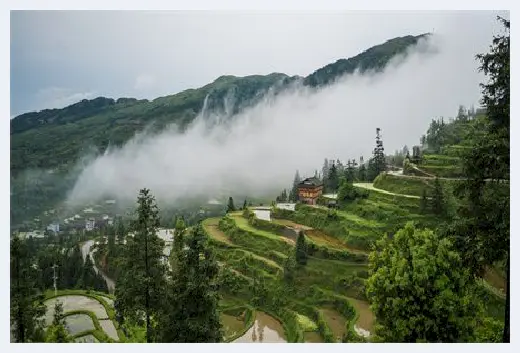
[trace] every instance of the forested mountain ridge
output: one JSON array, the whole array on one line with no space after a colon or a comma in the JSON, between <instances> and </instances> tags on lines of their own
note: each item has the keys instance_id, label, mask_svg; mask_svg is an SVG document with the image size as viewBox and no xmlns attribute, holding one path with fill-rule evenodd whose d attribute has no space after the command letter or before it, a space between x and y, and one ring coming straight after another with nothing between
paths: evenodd
<instances>
[{"instance_id":1,"label":"forested mountain ridge","mask_svg":"<svg viewBox=\"0 0 520 353\"><path fill-rule=\"evenodd\" d=\"M102 97L79 102L62 109L49 109L20 115L11 120L11 172L15 174L26 168L54 168L64 163L73 162L88 145L94 145L102 151L109 145L121 145L139 131L152 122L160 129L169 124L176 123L183 127L193 120L202 109L206 97L208 97L209 108L223 108L223 98L232 94L235 101L232 114L261 98L271 87L280 89L297 80L303 80L303 85L316 86L331 83L340 76L353 72L359 68L361 72L369 70L381 70L393 56L405 53L406 49L416 44L424 35L395 38L369 49L364 52L349 59L341 59L318 70L305 78L296 76L290 77L282 73L273 73L265 76L255 75L243 77L221 76L213 82L198 89L189 89L173 95L158 98L151 101L128 98L114 99Z\"/></svg>"},{"instance_id":2,"label":"forested mountain ridge","mask_svg":"<svg viewBox=\"0 0 520 353\"><path fill-rule=\"evenodd\" d=\"M209 109L226 110L229 115L235 114L243 108L256 103L269 91L279 92L296 82L311 87L315 87L331 83L342 75L354 72L358 67L362 73L368 70L379 71L396 55L406 54L407 49L417 44L418 40L426 35L395 38L371 48L353 58L339 60L320 69L305 78L278 73L240 77L225 75L202 87L195 89L189 89L176 94L157 98L151 101L132 98L123 98L115 99L100 97L90 100L83 100L62 109L49 109L19 115L11 120L11 154L10 158L11 174L11 222L16 223L27 217L33 217L63 198L68 188L73 185L74 179L69 173L80 157L92 152L101 153L109 146L121 146L139 132L148 127L153 131L159 131L171 124L177 124L182 131L190 124L205 106ZM45 173L44 179L24 176L26 170L53 170L52 178ZM64 179L68 180L67 185L63 184Z\"/></svg>"}]
</instances>

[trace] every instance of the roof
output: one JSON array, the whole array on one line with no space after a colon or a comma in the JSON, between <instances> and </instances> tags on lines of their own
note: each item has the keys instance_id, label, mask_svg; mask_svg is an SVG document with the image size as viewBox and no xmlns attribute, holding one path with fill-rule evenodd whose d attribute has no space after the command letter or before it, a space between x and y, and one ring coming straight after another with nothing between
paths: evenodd
<instances>
[{"instance_id":1,"label":"roof","mask_svg":"<svg viewBox=\"0 0 520 353\"><path fill-rule=\"evenodd\" d=\"M319 179L314 177L310 177L303 180L297 185L300 187L313 187L322 186L323 184Z\"/></svg>"}]
</instances>

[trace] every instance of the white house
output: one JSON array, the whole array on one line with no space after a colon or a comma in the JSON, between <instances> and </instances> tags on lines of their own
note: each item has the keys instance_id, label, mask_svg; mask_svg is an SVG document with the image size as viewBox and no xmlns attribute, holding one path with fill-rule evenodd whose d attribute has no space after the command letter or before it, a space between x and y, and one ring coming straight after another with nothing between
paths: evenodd
<instances>
[{"instance_id":1,"label":"white house","mask_svg":"<svg viewBox=\"0 0 520 353\"><path fill-rule=\"evenodd\" d=\"M60 232L59 231L59 223L54 223L50 224L47 228L47 230L52 231L56 233Z\"/></svg>"},{"instance_id":2,"label":"white house","mask_svg":"<svg viewBox=\"0 0 520 353\"><path fill-rule=\"evenodd\" d=\"M90 218L86 220L85 229L88 231L92 231L94 229L95 225L95 220L94 218Z\"/></svg>"}]
</instances>

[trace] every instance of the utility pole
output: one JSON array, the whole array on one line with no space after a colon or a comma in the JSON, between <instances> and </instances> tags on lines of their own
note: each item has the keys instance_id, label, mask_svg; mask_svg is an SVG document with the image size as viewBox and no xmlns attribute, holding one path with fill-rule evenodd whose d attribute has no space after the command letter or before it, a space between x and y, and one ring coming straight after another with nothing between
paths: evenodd
<instances>
[{"instance_id":1,"label":"utility pole","mask_svg":"<svg viewBox=\"0 0 520 353\"><path fill-rule=\"evenodd\" d=\"M55 296L57 296L57 282L56 267L59 267L55 264L52 266L53 270L53 274L54 286Z\"/></svg>"}]
</instances>

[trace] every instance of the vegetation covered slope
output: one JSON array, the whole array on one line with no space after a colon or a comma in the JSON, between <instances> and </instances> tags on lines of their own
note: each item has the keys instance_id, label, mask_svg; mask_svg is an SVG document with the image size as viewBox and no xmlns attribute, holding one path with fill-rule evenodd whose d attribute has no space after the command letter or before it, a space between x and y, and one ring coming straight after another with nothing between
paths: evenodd
<instances>
[{"instance_id":1,"label":"vegetation covered slope","mask_svg":"<svg viewBox=\"0 0 520 353\"><path fill-rule=\"evenodd\" d=\"M241 109L258 101L270 90L277 93L295 82L300 82L311 87L332 82L343 74L351 73L358 68L363 72L369 70L381 70L393 56L405 53L407 49L416 44L421 36L407 36L392 39L349 59L342 59L319 70L305 78L291 77L281 73L273 73L265 76L257 75L242 77L222 76L210 84L197 89L189 89L177 94L158 98L151 101L128 98L113 99L101 97L91 100L84 100L62 109L50 109L20 115L11 120L11 203L14 209L11 214L11 223L17 223L27 217L34 217L63 198L67 189L72 185L75 179L74 174L66 185L62 182L81 156L91 153L101 153L109 146L121 146L138 132L148 127L153 131L159 131L170 124L177 124L182 132L201 111L204 105L209 109L225 110L226 103L232 102L229 114L235 114ZM24 171L37 169L54 170L54 175L44 180L36 175L27 176ZM20 208L30 204L32 209L21 212Z\"/></svg>"}]
</instances>

